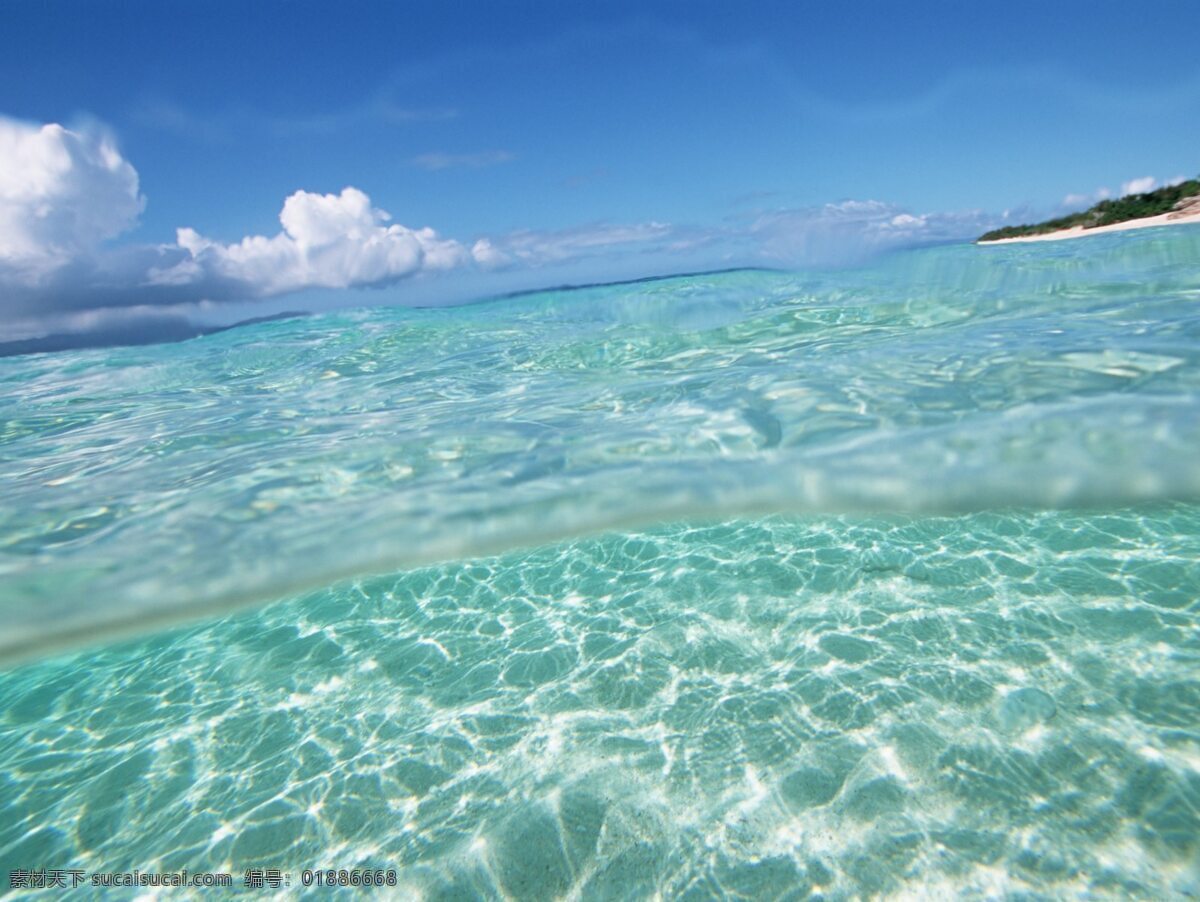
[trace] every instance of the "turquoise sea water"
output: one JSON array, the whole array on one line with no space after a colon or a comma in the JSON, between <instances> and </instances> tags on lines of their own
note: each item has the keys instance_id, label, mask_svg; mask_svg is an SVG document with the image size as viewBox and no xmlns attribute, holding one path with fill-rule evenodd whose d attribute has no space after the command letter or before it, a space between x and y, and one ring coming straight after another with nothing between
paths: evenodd
<instances>
[{"instance_id":1,"label":"turquoise sea water","mask_svg":"<svg viewBox=\"0 0 1200 902\"><path fill-rule=\"evenodd\" d=\"M858 269L816 273L742 271L536 294L451 310L370 310L259 324L179 344L0 359L0 662L0 867L126 871L282 869L297 893L303 868L396 868L400 892L434 898L853 897L1175 897L1200 891L1200 229L1186 226L1042 245L935 248L899 254Z\"/></svg>"}]
</instances>

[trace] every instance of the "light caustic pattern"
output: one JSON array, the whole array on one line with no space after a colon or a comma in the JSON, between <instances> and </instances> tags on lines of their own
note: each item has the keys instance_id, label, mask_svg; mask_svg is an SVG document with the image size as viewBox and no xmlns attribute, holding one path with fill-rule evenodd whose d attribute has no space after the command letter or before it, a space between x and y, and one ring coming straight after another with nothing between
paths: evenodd
<instances>
[{"instance_id":1,"label":"light caustic pattern","mask_svg":"<svg viewBox=\"0 0 1200 902\"><path fill-rule=\"evenodd\" d=\"M1175 504L1091 513L976 514L950 518L768 518L620 533L344 584L197 628L21 667L0 679L0 868L43 866L112 870L284 868L397 868L404 892L429 898L785 898L896 895L954 898L1114 896L1159 899L1200 892L1200 508Z\"/></svg>"}]
</instances>

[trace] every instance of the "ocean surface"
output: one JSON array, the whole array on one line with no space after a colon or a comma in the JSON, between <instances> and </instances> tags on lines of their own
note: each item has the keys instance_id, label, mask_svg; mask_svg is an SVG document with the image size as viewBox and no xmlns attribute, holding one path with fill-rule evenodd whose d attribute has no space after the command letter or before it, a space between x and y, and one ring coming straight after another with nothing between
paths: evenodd
<instances>
[{"instance_id":1,"label":"ocean surface","mask_svg":"<svg viewBox=\"0 0 1200 902\"><path fill-rule=\"evenodd\" d=\"M452 309L370 309L261 323L180 343L0 358L0 875L19 869L150 872L280 870L298 895L305 869L395 869L398 893L429 898L952 898L1175 897L1200 895L1200 227L1182 226L1044 244L936 247L894 254L855 268L812 272L736 271L536 293Z\"/></svg>"}]
</instances>

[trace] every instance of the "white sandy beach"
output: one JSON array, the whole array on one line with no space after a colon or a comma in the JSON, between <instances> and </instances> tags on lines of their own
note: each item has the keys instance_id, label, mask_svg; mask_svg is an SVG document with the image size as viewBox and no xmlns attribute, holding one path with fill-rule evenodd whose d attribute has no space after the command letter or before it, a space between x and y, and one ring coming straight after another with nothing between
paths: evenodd
<instances>
[{"instance_id":1,"label":"white sandy beach","mask_svg":"<svg viewBox=\"0 0 1200 902\"><path fill-rule=\"evenodd\" d=\"M1183 224L1200 222L1200 200L1182 209L1154 216L1107 225L1089 228L1078 226L1049 233L975 242L980 245L1050 241L1070 239L1104 233L1122 231L1168 225Z\"/></svg>"}]
</instances>

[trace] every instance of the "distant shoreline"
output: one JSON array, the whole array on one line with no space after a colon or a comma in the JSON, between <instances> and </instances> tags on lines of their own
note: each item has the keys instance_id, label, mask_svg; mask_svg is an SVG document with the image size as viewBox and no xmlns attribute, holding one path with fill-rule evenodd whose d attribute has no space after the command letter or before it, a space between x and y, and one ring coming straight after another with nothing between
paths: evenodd
<instances>
[{"instance_id":1,"label":"distant shoreline","mask_svg":"<svg viewBox=\"0 0 1200 902\"><path fill-rule=\"evenodd\" d=\"M1169 225L1185 224L1200 222L1200 209L1194 206L1184 211L1174 211L1143 218L1127 220L1122 222L1086 228L1079 225L1047 233L976 241L977 245L991 245L1063 240L1084 237L1095 234L1114 232Z\"/></svg>"},{"instance_id":2,"label":"distant shoreline","mask_svg":"<svg viewBox=\"0 0 1200 902\"><path fill-rule=\"evenodd\" d=\"M1200 179L1179 180L1150 191L1101 200L1086 210L1057 217L1040 223L1002 226L985 233L975 240L977 244L990 244L1008 241L1053 240L1081 237L1086 234L1161 226L1193 221L1200 216Z\"/></svg>"}]
</instances>

